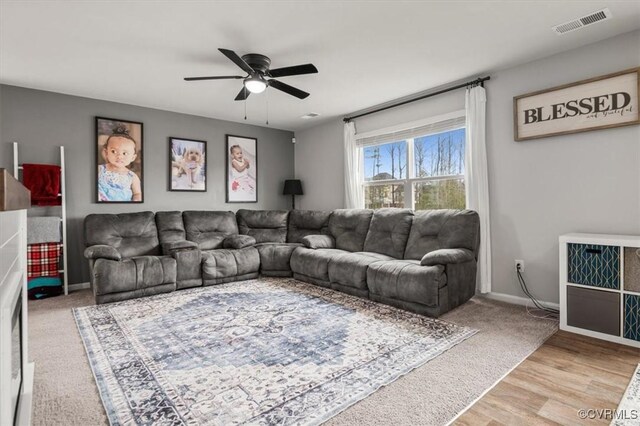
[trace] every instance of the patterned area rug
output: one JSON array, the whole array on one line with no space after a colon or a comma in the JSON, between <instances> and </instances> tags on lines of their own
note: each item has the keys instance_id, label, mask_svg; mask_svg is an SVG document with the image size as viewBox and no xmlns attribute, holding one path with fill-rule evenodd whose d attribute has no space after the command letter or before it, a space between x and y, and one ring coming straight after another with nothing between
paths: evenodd
<instances>
[{"instance_id":1,"label":"patterned area rug","mask_svg":"<svg viewBox=\"0 0 640 426\"><path fill-rule=\"evenodd\" d=\"M622 418L614 419L611 423L611 425L620 426L640 426L640 363L634 373L617 409L616 415Z\"/></svg>"},{"instance_id":2,"label":"patterned area rug","mask_svg":"<svg viewBox=\"0 0 640 426\"><path fill-rule=\"evenodd\" d=\"M473 335L477 331L403 311L362 299L290 279L261 279L188 290L111 304L74 309L74 314L111 425L136 424L178 424L201 425L257 424L319 424L372 393Z\"/></svg>"}]
</instances>

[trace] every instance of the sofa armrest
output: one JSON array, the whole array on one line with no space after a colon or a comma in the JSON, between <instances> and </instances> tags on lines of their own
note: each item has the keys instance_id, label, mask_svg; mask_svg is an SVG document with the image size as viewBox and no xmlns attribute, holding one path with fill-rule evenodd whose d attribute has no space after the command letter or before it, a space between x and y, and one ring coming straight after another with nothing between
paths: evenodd
<instances>
[{"instance_id":1,"label":"sofa armrest","mask_svg":"<svg viewBox=\"0 0 640 426\"><path fill-rule=\"evenodd\" d=\"M194 242L185 240L170 242L161 244L162 250L163 255L169 255L177 251L197 249L198 248L198 244Z\"/></svg>"},{"instance_id":2,"label":"sofa armrest","mask_svg":"<svg viewBox=\"0 0 640 426\"><path fill-rule=\"evenodd\" d=\"M122 258L121 254L114 247L106 245L93 245L85 249L84 254L85 258L90 259L95 259L102 258L111 260L120 261Z\"/></svg>"},{"instance_id":3,"label":"sofa armrest","mask_svg":"<svg viewBox=\"0 0 640 426\"><path fill-rule=\"evenodd\" d=\"M226 237L223 241L223 248L232 249L240 249L246 247L252 246L256 244L256 239L248 235L233 235Z\"/></svg>"},{"instance_id":4,"label":"sofa armrest","mask_svg":"<svg viewBox=\"0 0 640 426\"><path fill-rule=\"evenodd\" d=\"M314 249L331 248L335 248L335 239L328 235L309 235L304 237L301 241L304 246L308 248Z\"/></svg>"},{"instance_id":5,"label":"sofa armrest","mask_svg":"<svg viewBox=\"0 0 640 426\"><path fill-rule=\"evenodd\" d=\"M426 254L421 258L421 265L428 266L454 264L467 262L475 259L475 256L473 252L467 249L439 249Z\"/></svg>"}]
</instances>

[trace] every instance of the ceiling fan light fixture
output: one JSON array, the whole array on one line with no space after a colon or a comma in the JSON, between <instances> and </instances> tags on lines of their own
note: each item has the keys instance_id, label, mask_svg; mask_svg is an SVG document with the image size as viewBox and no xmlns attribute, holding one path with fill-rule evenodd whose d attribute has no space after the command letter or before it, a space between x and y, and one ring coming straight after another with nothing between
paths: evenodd
<instances>
[{"instance_id":1,"label":"ceiling fan light fixture","mask_svg":"<svg viewBox=\"0 0 640 426\"><path fill-rule=\"evenodd\" d=\"M269 87L300 99L306 99L310 94L280 81L275 78L308 74L313 74L318 72L317 68L312 64L306 64L270 69L271 62L270 58L260 54L253 53L240 56L232 50L219 48L219 51L245 72L246 77L236 75L218 76L194 77L187 77L183 79L187 81L210 80L237 79L243 79L243 84L242 89L234 99L236 101L245 101L252 92L258 94L264 92ZM266 75L270 80L265 79Z\"/></svg>"},{"instance_id":2,"label":"ceiling fan light fixture","mask_svg":"<svg viewBox=\"0 0 640 426\"><path fill-rule=\"evenodd\" d=\"M244 80L244 85L249 92L257 94L262 92L267 88L267 83L263 77L259 75L254 75Z\"/></svg>"}]
</instances>

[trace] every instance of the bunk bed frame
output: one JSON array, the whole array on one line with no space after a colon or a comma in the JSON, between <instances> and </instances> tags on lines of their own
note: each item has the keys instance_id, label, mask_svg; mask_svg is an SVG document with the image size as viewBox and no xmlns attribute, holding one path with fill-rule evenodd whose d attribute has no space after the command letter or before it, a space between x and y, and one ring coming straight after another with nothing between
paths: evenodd
<instances>
[{"instance_id":1,"label":"bunk bed frame","mask_svg":"<svg viewBox=\"0 0 640 426\"><path fill-rule=\"evenodd\" d=\"M66 207L66 186L65 163L64 145L59 147L60 160L60 164L59 164L61 172L60 180L61 214L60 216L62 228L62 248L61 252L62 260L62 268L57 272L63 275L63 285L64 295L68 295L68 264L67 260L68 256L67 226ZM16 180L20 180L19 176L22 166L18 160L18 142L13 142L13 175ZM38 206L31 206L32 208Z\"/></svg>"}]
</instances>

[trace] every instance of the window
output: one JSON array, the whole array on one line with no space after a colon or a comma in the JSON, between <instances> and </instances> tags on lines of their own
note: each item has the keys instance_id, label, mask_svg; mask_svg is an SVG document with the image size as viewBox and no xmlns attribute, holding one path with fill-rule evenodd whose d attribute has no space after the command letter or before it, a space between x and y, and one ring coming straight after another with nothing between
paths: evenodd
<instances>
[{"instance_id":1,"label":"window","mask_svg":"<svg viewBox=\"0 0 640 426\"><path fill-rule=\"evenodd\" d=\"M364 195L366 208L396 207L406 207L418 210L451 208L456 209L465 209L465 185L464 181L465 165L465 122L463 113L457 113L452 117L440 118L429 123L390 133L382 131L375 135L368 134L357 138L362 154Z\"/></svg>"},{"instance_id":2,"label":"window","mask_svg":"<svg viewBox=\"0 0 640 426\"><path fill-rule=\"evenodd\" d=\"M364 177L365 185L364 192L366 208L399 207L404 207L404 192L405 188L404 181L408 176L407 163L407 146L406 141L395 142L368 147L364 149Z\"/></svg>"}]
</instances>

